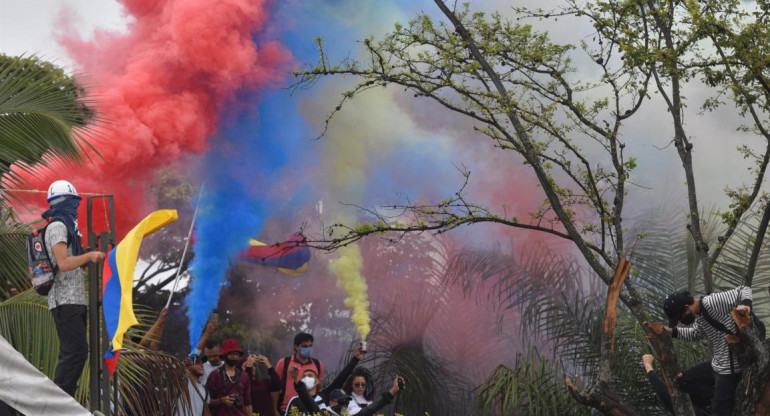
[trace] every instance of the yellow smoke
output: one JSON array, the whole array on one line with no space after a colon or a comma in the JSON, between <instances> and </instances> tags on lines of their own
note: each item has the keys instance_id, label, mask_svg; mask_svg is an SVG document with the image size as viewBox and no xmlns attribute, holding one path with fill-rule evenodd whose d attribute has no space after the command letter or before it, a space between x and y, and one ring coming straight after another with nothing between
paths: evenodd
<instances>
[{"instance_id":1,"label":"yellow smoke","mask_svg":"<svg viewBox=\"0 0 770 416\"><path fill-rule=\"evenodd\" d=\"M369 303L367 293L368 287L366 281L361 273L363 262L359 247L354 244L340 248L340 257L330 262L329 269L337 276L337 286L345 291L348 295L344 302L347 307L351 308L352 312L352 321L356 327L361 337L361 341L365 340L370 331Z\"/></svg>"}]
</instances>

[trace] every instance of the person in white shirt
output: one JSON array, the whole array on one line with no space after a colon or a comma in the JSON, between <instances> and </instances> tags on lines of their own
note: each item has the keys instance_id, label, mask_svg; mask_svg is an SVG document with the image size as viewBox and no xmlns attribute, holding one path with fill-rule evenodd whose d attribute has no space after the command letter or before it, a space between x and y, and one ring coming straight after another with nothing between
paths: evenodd
<instances>
[{"instance_id":1,"label":"person in white shirt","mask_svg":"<svg viewBox=\"0 0 770 416\"><path fill-rule=\"evenodd\" d=\"M203 366L207 361L206 357L195 354L191 354L184 362L188 372L189 381L188 384L188 392L190 400L190 408L188 409L180 400L177 405L175 416L211 416L208 405L210 401L209 394L205 386L199 381L203 373Z\"/></svg>"},{"instance_id":2,"label":"person in white shirt","mask_svg":"<svg viewBox=\"0 0 770 416\"><path fill-rule=\"evenodd\" d=\"M201 378L201 383L205 385L210 374L222 366L223 362L219 354L221 353L221 347L218 342L211 340L206 343L203 349L203 353L207 360L203 365L203 374Z\"/></svg>"},{"instance_id":3,"label":"person in white shirt","mask_svg":"<svg viewBox=\"0 0 770 416\"><path fill-rule=\"evenodd\" d=\"M365 367L357 367L346 381L342 388L345 392L350 394L351 399L347 409L351 415L356 415L365 407L373 403L375 396L375 389L370 372Z\"/></svg>"}]
</instances>

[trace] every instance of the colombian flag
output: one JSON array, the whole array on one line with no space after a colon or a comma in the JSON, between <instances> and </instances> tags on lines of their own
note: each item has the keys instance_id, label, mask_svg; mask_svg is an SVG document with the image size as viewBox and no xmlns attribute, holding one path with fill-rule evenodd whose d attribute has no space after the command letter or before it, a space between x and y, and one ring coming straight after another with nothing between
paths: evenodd
<instances>
[{"instance_id":1,"label":"colombian flag","mask_svg":"<svg viewBox=\"0 0 770 416\"><path fill-rule=\"evenodd\" d=\"M111 341L110 349L105 355L104 362L111 375L114 373L122 344L124 335L128 329L138 323L133 311L133 303L132 294L134 271L139 249L144 237L153 233L168 224L178 219L177 210L159 210L149 215L130 231L118 245L110 251L106 257L103 272L103 286L102 291L104 320L108 336Z\"/></svg>"},{"instance_id":2,"label":"colombian flag","mask_svg":"<svg viewBox=\"0 0 770 416\"><path fill-rule=\"evenodd\" d=\"M307 267L310 257L310 251L305 242L305 237L299 233L295 233L284 242L271 245L267 245L257 240L250 240L249 244L249 248L241 252L239 256L241 260L260 265L272 267L276 267L283 273L290 275L296 275L305 271Z\"/></svg>"}]
</instances>

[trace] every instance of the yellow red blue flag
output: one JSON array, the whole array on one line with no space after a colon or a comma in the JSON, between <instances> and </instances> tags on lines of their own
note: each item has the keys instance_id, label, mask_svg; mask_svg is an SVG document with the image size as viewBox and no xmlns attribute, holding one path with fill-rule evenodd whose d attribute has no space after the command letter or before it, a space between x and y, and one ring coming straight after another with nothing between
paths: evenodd
<instances>
[{"instance_id":1,"label":"yellow red blue flag","mask_svg":"<svg viewBox=\"0 0 770 416\"><path fill-rule=\"evenodd\" d=\"M109 351L105 355L104 360L111 376L114 373L125 333L132 326L138 324L133 309L133 299L132 295L134 272L140 246L144 237L153 233L168 224L178 219L177 210L160 210L150 214L130 231L118 245L110 251L106 257L103 272L103 285L102 290L104 319L107 332L111 343Z\"/></svg>"}]
</instances>

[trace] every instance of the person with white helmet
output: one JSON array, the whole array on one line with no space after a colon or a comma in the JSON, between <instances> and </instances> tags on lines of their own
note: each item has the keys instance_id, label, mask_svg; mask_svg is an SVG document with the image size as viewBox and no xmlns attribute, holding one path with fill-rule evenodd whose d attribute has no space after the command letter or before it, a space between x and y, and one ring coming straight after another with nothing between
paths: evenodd
<instances>
[{"instance_id":1,"label":"person with white helmet","mask_svg":"<svg viewBox=\"0 0 770 416\"><path fill-rule=\"evenodd\" d=\"M103 261L104 253L97 251L85 252L81 245L77 222L78 208L81 199L72 183L59 179L49 186L47 200L51 207L41 214L49 223L45 230L44 239L46 249L55 272L54 281L48 296L48 305L54 319L60 342L59 360L55 372L54 382L63 390L74 397L78 381L88 356L88 348L86 328L87 312L83 268L89 261L96 263Z\"/></svg>"}]
</instances>

